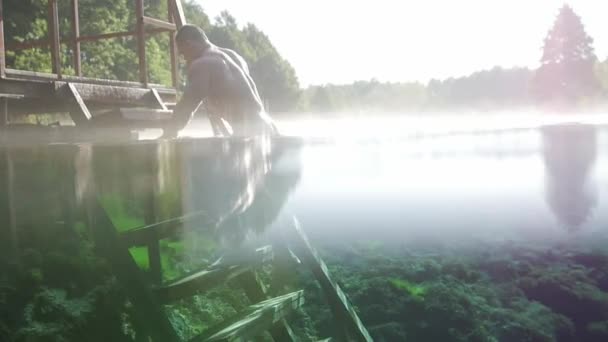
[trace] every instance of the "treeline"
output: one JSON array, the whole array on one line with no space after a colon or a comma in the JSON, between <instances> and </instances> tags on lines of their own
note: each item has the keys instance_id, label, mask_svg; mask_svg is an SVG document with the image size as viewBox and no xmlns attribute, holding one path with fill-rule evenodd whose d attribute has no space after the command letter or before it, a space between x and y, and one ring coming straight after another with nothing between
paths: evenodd
<instances>
[{"instance_id":1,"label":"treeline","mask_svg":"<svg viewBox=\"0 0 608 342\"><path fill-rule=\"evenodd\" d=\"M608 59L602 62L595 55L592 38L586 33L581 19L570 6L564 5L560 10L553 26L549 31L544 41L540 67L535 70L524 68L505 69L498 67L484 71L476 72L469 76L442 80L432 80L426 84L414 83L381 83L377 81L358 82L348 85L332 85L314 86L305 90L300 103L300 109L317 112L352 111L403 111L472 109L481 110L511 109L547 105L554 109L580 108L581 105L589 107L600 104L606 105L608 101Z\"/></svg>"},{"instance_id":2,"label":"treeline","mask_svg":"<svg viewBox=\"0 0 608 342\"><path fill-rule=\"evenodd\" d=\"M386 111L393 112L431 110L466 108L493 109L501 107L518 107L530 105L532 100L529 94L530 83L534 75L533 71L524 68L506 69L497 67L491 70L478 72L466 77L450 78L442 81L438 80L431 80L428 84L416 83L383 83L376 80L356 82L348 85L334 85L312 86L304 91L300 105L302 110L319 112L350 111L354 110L365 111Z\"/></svg>"},{"instance_id":3,"label":"treeline","mask_svg":"<svg viewBox=\"0 0 608 342\"><path fill-rule=\"evenodd\" d=\"M206 30L211 40L218 45L238 50L249 64L252 75L256 81L268 107L275 111L285 111L293 108L298 101L300 93L300 86L294 69L279 53L265 34L252 23L240 28L234 17L226 11L212 21L195 0L183 1L188 22L196 24ZM7 66L11 68L44 72L51 72L51 56L48 46L23 49L16 48L25 43L48 39L47 20L48 0L4 0L4 11L6 45L8 49L6 57ZM123 37L91 42L82 43L81 52L83 75L89 77L134 81L138 81L137 41L132 37ZM134 2L125 0L79 0L80 10L79 16L81 36L94 35L106 33L132 31L136 20ZM148 38L146 44L148 71L151 82L169 85L171 81L169 47L169 34L158 34ZM65 75L75 75L72 62L73 49L70 43L72 23L70 1L59 1L60 19L62 70ZM147 16L164 19L167 17L167 0L145 0L145 12Z\"/></svg>"}]
</instances>

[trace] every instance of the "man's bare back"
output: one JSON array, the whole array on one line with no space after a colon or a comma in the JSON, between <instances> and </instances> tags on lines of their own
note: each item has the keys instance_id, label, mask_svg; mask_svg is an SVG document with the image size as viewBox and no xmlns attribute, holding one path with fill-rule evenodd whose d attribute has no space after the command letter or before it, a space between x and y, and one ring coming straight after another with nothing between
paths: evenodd
<instances>
[{"instance_id":1,"label":"man's bare back","mask_svg":"<svg viewBox=\"0 0 608 342\"><path fill-rule=\"evenodd\" d=\"M249 73L244 59L235 52L231 50L218 47L208 42L203 46L196 45L190 42L182 43L181 50L187 50L183 54L188 56L188 82L182 98L176 106L173 120L166 130L170 136L175 133L186 125L202 101L205 105L208 114L213 119L222 118L230 124L234 135L255 135L269 133L273 134L277 131L266 113L254 82Z\"/></svg>"}]
</instances>

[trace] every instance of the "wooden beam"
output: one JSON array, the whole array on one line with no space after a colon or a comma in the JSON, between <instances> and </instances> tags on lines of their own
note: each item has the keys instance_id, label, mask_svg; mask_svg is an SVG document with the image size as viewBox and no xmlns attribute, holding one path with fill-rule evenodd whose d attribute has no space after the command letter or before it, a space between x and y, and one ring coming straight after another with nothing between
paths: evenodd
<instances>
[{"instance_id":1,"label":"wooden beam","mask_svg":"<svg viewBox=\"0 0 608 342\"><path fill-rule=\"evenodd\" d=\"M142 276L141 271L130 254L127 248L118 237L117 230L110 218L93 193L87 194L91 202L92 211L91 216L93 227L91 227L93 234L96 250L107 259L117 277L133 305L137 319L143 324L153 341L176 342L180 340L166 315L162 306L157 301L151 290Z\"/></svg>"},{"instance_id":2,"label":"wooden beam","mask_svg":"<svg viewBox=\"0 0 608 342\"><path fill-rule=\"evenodd\" d=\"M187 23L183 8L181 1L182 0L169 0L169 3L172 8L172 12L174 20L174 22L176 25L177 29L181 28L183 26Z\"/></svg>"},{"instance_id":3,"label":"wooden beam","mask_svg":"<svg viewBox=\"0 0 608 342\"><path fill-rule=\"evenodd\" d=\"M19 237L17 229L17 220L15 190L14 191L15 183L15 171L14 164L11 153L8 149L6 152L7 178L7 188L9 217L9 228L10 232L11 248L14 260L18 265L20 260L19 253Z\"/></svg>"},{"instance_id":4,"label":"wooden beam","mask_svg":"<svg viewBox=\"0 0 608 342\"><path fill-rule=\"evenodd\" d=\"M288 294L273 298L251 306L243 312L224 322L204 333L190 340L190 342L233 341L249 341L258 336L273 325L281 320L288 314L302 306L304 302L303 291L297 291Z\"/></svg>"},{"instance_id":5,"label":"wooden beam","mask_svg":"<svg viewBox=\"0 0 608 342\"><path fill-rule=\"evenodd\" d=\"M312 272L321 287L330 307L332 314L340 326L337 330L344 336L338 336L348 341L370 342L374 340L371 337L344 293L338 284L330 277L328 268L317 252L312 246L298 222L294 219L295 238L297 254L303 264L307 266Z\"/></svg>"},{"instance_id":6,"label":"wooden beam","mask_svg":"<svg viewBox=\"0 0 608 342\"><path fill-rule=\"evenodd\" d=\"M208 212L204 211L199 211L179 217L166 220L152 224L128 230L122 233L121 237L124 243L130 247L133 246L145 246L149 240L155 237L161 239L178 235L182 231L179 229L183 226L184 222L195 219L198 220L205 220L205 223L201 224L201 226L212 226L213 224L208 218Z\"/></svg>"},{"instance_id":7,"label":"wooden beam","mask_svg":"<svg viewBox=\"0 0 608 342\"><path fill-rule=\"evenodd\" d=\"M79 40L80 36L79 13L79 5L78 0L72 0L72 18L73 50L73 61L75 72L77 76L82 76L81 63L81 57L80 42Z\"/></svg>"},{"instance_id":8,"label":"wooden beam","mask_svg":"<svg viewBox=\"0 0 608 342\"><path fill-rule=\"evenodd\" d=\"M74 103L73 109L69 112L72 119L77 126L87 123L91 118L91 114L79 93L75 85L71 83L67 83L66 87L69 95Z\"/></svg>"},{"instance_id":9,"label":"wooden beam","mask_svg":"<svg viewBox=\"0 0 608 342\"><path fill-rule=\"evenodd\" d=\"M269 245L257 249L248 255L242 262L238 263L223 262L223 259L206 269L191 273L172 281L157 289L156 293L160 301L164 303L169 303L173 301L189 297L199 292L204 292L223 284L232 279L254 268L258 268L271 259L272 255L272 249Z\"/></svg>"},{"instance_id":10,"label":"wooden beam","mask_svg":"<svg viewBox=\"0 0 608 342\"><path fill-rule=\"evenodd\" d=\"M176 25L172 23L161 20L145 16L144 15L143 20L144 24L147 25L158 28L162 28L171 31L175 31L176 29Z\"/></svg>"},{"instance_id":11,"label":"wooden beam","mask_svg":"<svg viewBox=\"0 0 608 342\"><path fill-rule=\"evenodd\" d=\"M51 59L52 69L53 73L57 74L60 79L61 77L61 60L59 30L59 21L57 0L49 0L48 4L49 8L48 31L51 43Z\"/></svg>"},{"instance_id":12,"label":"wooden beam","mask_svg":"<svg viewBox=\"0 0 608 342\"><path fill-rule=\"evenodd\" d=\"M143 91L148 92L150 89L143 89L140 82L122 81L87 77L67 76L63 76L61 81L75 83L84 83L96 85L139 88ZM22 81L44 81L48 82L57 81L60 79L54 74L37 72L11 69L6 69L7 78ZM157 89L160 94L174 93L175 90L159 84L149 84L150 87Z\"/></svg>"},{"instance_id":13,"label":"wooden beam","mask_svg":"<svg viewBox=\"0 0 608 342\"><path fill-rule=\"evenodd\" d=\"M151 93L154 99L154 101L156 101L158 106L160 110L167 111L169 110L165 104L157 89L151 89Z\"/></svg>"},{"instance_id":14,"label":"wooden beam","mask_svg":"<svg viewBox=\"0 0 608 342\"><path fill-rule=\"evenodd\" d=\"M241 286L250 302L255 303L261 302L269 298L265 286L259 278L254 270L248 270L248 271L240 275L236 278L236 282ZM283 341L287 342L292 341L299 341L291 328L287 323L285 319L282 319L281 321L271 327L269 331L274 341Z\"/></svg>"},{"instance_id":15,"label":"wooden beam","mask_svg":"<svg viewBox=\"0 0 608 342\"><path fill-rule=\"evenodd\" d=\"M170 38L169 44L170 46L170 57L172 80L172 87L177 88L179 84L179 74L178 63L179 61L177 47L175 37L177 32L169 32ZM170 23L175 23L173 12L173 8L171 5L171 1L167 1L168 9L168 19Z\"/></svg>"},{"instance_id":16,"label":"wooden beam","mask_svg":"<svg viewBox=\"0 0 608 342\"><path fill-rule=\"evenodd\" d=\"M151 277L154 284L159 286L162 281L162 267L161 262L160 239L154 230L147 242L147 251ZM146 193L144 201L144 222L148 225L158 222L157 216L155 196L156 192L156 185L154 182L155 177L150 177L147 185L149 190ZM152 174L156 174L158 171L158 166L156 153L157 149L157 145L151 145L149 149L146 150L147 154L147 169Z\"/></svg>"},{"instance_id":17,"label":"wooden beam","mask_svg":"<svg viewBox=\"0 0 608 342\"><path fill-rule=\"evenodd\" d=\"M137 37L137 41L139 64L139 75L140 81L146 88L148 85L147 65L146 56L145 37L144 14L144 5L143 0L135 0L136 6L136 15L137 21L136 25Z\"/></svg>"},{"instance_id":18,"label":"wooden beam","mask_svg":"<svg viewBox=\"0 0 608 342\"><path fill-rule=\"evenodd\" d=\"M10 118L9 120L8 103L8 98L4 97L0 98L0 129L4 128L9 125Z\"/></svg>"},{"instance_id":19,"label":"wooden beam","mask_svg":"<svg viewBox=\"0 0 608 342\"><path fill-rule=\"evenodd\" d=\"M79 42L94 42L99 40L119 38L136 36L138 32L134 31L125 31L121 32L115 32L92 35L82 35L76 40ZM50 43L47 39L42 39L38 40L35 40L23 42L13 42L6 45L6 49L13 51L24 50L39 47L49 47ZM167 29L161 28L146 28L145 32L149 35L157 34L162 33L168 32L172 31ZM61 40L69 40L69 37L61 37Z\"/></svg>"},{"instance_id":20,"label":"wooden beam","mask_svg":"<svg viewBox=\"0 0 608 342\"><path fill-rule=\"evenodd\" d=\"M6 59L5 49L4 30L4 19L3 0L0 0L0 78L4 78L5 77Z\"/></svg>"}]
</instances>

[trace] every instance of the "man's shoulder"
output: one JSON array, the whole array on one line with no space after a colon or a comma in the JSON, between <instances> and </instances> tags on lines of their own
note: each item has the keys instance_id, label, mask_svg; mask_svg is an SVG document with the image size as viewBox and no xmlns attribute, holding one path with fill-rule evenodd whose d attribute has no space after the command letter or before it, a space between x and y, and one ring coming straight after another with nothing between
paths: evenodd
<instances>
[{"instance_id":1,"label":"man's shoulder","mask_svg":"<svg viewBox=\"0 0 608 342\"><path fill-rule=\"evenodd\" d=\"M191 62L188 69L192 71L195 70L205 69L212 68L218 65L219 64L217 63L221 61L215 54L204 54Z\"/></svg>"}]
</instances>

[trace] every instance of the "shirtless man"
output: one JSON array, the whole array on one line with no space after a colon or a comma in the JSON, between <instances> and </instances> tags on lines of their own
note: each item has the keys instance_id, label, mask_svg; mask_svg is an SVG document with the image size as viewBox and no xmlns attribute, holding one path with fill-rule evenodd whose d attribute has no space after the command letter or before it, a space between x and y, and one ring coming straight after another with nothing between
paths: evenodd
<instances>
[{"instance_id":1,"label":"shirtless man","mask_svg":"<svg viewBox=\"0 0 608 342\"><path fill-rule=\"evenodd\" d=\"M188 69L187 84L182 97L175 107L173 118L164 128L164 137L176 137L179 131L185 127L203 101L216 135L220 129L223 134L229 134L237 136L247 136L265 134L279 134L271 119L265 111L255 83L249 74L247 65L243 58L233 51L215 46L209 40L203 30L193 25L184 25L176 35L177 48L186 61ZM221 118L231 126L228 128L218 128L221 124Z\"/></svg>"}]
</instances>

